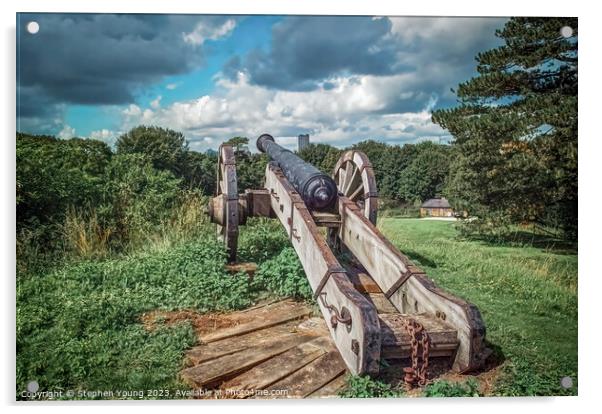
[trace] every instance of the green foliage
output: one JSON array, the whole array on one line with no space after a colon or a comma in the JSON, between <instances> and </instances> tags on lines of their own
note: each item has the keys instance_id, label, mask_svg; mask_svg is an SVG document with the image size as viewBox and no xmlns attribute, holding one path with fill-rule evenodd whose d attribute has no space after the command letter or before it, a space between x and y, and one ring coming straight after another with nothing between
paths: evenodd
<instances>
[{"instance_id":1,"label":"green foliage","mask_svg":"<svg viewBox=\"0 0 602 414\"><path fill-rule=\"evenodd\" d=\"M450 382L443 380L437 381L427 386L424 391L424 396L429 397L476 397L480 396L477 382L472 377L467 381L462 383L458 382Z\"/></svg>"},{"instance_id":2,"label":"green foliage","mask_svg":"<svg viewBox=\"0 0 602 414\"><path fill-rule=\"evenodd\" d=\"M448 146L427 142L416 144L406 144L402 146L389 145L385 143L369 140L353 145L352 149L363 151L369 158L373 166L380 197L390 200L400 202L406 205L424 201L442 193L445 181L449 173L450 151Z\"/></svg>"},{"instance_id":3,"label":"green foliage","mask_svg":"<svg viewBox=\"0 0 602 414\"><path fill-rule=\"evenodd\" d=\"M502 377L498 382L495 390L494 395L511 396L536 396L559 395L575 395L577 390L577 370L569 371L563 366L551 368L543 366L534 366L528 361L515 360L504 366ZM565 389L561 384L561 379L565 377L570 377L573 381L573 388ZM560 359L569 359L565 356L559 356ZM565 361L566 366L570 365L570 361Z\"/></svg>"},{"instance_id":4,"label":"green foliage","mask_svg":"<svg viewBox=\"0 0 602 414\"><path fill-rule=\"evenodd\" d=\"M193 151L188 151L186 157L185 166L185 170L182 176L187 187L191 189L197 189L206 195L215 195L216 182L217 180L216 174L217 155L208 153L204 154Z\"/></svg>"},{"instance_id":5,"label":"green foliage","mask_svg":"<svg viewBox=\"0 0 602 414\"><path fill-rule=\"evenodd\" d=\"M548 225L560 225L568 238L576 238L577 226L577 43L578 22L576 18L512 18L496 35L506 42L501 46L477 55L477 77L460 84L457 94L461 104L455 108L439 110L433 113L433 121L450 131L454 137L458 155L451 168L452 174L447 191L450 200L456 208L466 209L481 220L497 225L500 219L510 223L539 222ZM565 38L559 33L562 26L570 26L575 34L570 38Z\"/></svg>"},{"instance_id":6,"label":"green foliage","mask_svg":"<svg viewBox=\"0 0 602 414\"><path fill-rule=\"evenodd\" d=\"M133 242L139 244L146 241L146 235L154 233L162 221L168 218L175 204L179 191L180 180L175 178L171 172L158 170L153 167L149 159L144 154L120 154L114 156L104 175L104 203L99 209L99 213L105 220L107 226L114 229L114 233L120 242L125 243Z\"/></svg>"},{"instance_id":7,"label":"green foliage","mask_svg":"<svg viewBox=\"0 0 602 414\"><path fill-rule=\"evenodd\" d=\"M238 188L240 192L244 192L245 189L255 189L263 187L266 166L268 161L267 155L263 154L254 154L243 152L241 152L236 155Z\"/></svg>"},{"instance_id":8,"label":"green foliage","mask_svg":"<svg viewBox=\"0 0 602 414\"><path fill-rule=\"evenodd\" d=\"M280 222L274 219L260 218L251 218L247 220L247 225L241 228L238 240L238 255L242 261L263 262L278 255L286 246L291 247L290 242Z\"/></svg>"},{"instance_id":9,"label":"green foliage","mask_svg":"<svg viewBox=\"0 0 602 414\"><path fill-rule=\"evenodd\" d=\"M17 392L24 390L28 381L35 379L40 383L41 390L73 389L80 390L114 390L181 389L186 387L176 381L176 372L181 365L183 351L194 343L195 339L190 326L168 327L150 332L142 327L139 320L142 313L156 309L174 310L191 308L203 312L245 308L251 304L251 292L248 279L239 275L230 275L224 271L225 255L223 247L211 238L204 241L190 243L162 252L145 252L126 258L101 261L85 261L66 266L40 277L29 275L17 280Z\"/></svg>"},{"instance_id":10,"label":"green foliage","mask_svg":"<svg viewBox=\"0 0 602 414\"><path fill-rule=\"evenodd\" d=\"M335 166L343 151L336 148L330 145L320 143L316 144L312 143L304 148L298 153L299 157L313 165L325 173L329 175L331 174Z\"/></svg>"},{"instance_id":11,"label":"green foliage","mask_svg":"<svg viewBox=\"0 0 602 414\"><path fill-rule=\"evenodd\" d=\"M176 176L181 177L184 173L188 146L183 134L172 130L153 126L139 126L132 129L119 137L116 143L117 154L143 154L150 160L156 169L170 171Z\"/></svg>"},{"instance_id":12,"label":"green foliage","mask_svg":"<svg viewBox=\"0 0 602 414\"><path fill-rule=\"evenodd\" d=\"M483 316L487 329L487 339L504 365L505 373L492 392L497 395L576 395L577 387L568 390L560 389L560 379L568 375L576 381L577 367L577 251L564 246L523 244L518 246L499 243L493 244L472 240L460 240L453 224L449 222L383 218L379 225L386 236L418 265L424 269L437 285L475 304Z\"/></svg>"},{"instance_id":13,"label":"green foliage","mask_svg":"<svg viewBox=\"0 0 602 414\"><path fill-rule=\"evenodd\" d=\"M75 138L68 140L59 140L52 137L17 134L16 142L17 212L17 225L18 229L29 223L35 225L64 220L68 205L94 205L100 201L102 192L101 187L104 169L111 159L111 151L107 145L99 141Z\"/></svg>"},{"instance_id":14,"label":"green foliage","mask_svg":"<svg viewBox=\"0 0 602 414\"><path fill-rule=\"evenodd\" d=\"M339 394L340 397L347 398L378 398L399 397L403 395L403 392L392 389L390 385L373 379L368 376L354 376L350 375L347 379L347 386Z\"/></svg>"},{"instance_id":15,"label":"green foliage","mask_svg":"<svg viewBox=\"0 0 602 414\"><path fill-rule=\"evenodd\" d=\"M313 295L312 291L301 264L293 248L286 246L277 256L262 263L259 268L253 280L253 283L256 289L261 290L265 289L278 296L283 297L292 297L304 299L310 299Z\"/></svg>"},{"instance_id":16,"label":"green foliage","mask_svg":"<svg viewBox=\"0 0 602 414\"><path fill-rule=\"evenodd\" d=\"M442 195L444 184L449 173L450 147L436 144L429 142L424 142L414 146L414 154L406 168L401 171L399 178L399 194L400 198L409 202L422 202L433 197Z\"/></svg>"},{"instance_id":17,"label":"green foliage","mask_svg":"<svg viewBox=\"0 0 602 414\"><path fill-rule=\"evenodd\" d=\"M238 136L230 139L224 142L224 144L231 145L235 148L236 153L240 153L243 146L247 146L249 143L249 139L246 137L242 137Z\"/></svg>"}]
</instances>

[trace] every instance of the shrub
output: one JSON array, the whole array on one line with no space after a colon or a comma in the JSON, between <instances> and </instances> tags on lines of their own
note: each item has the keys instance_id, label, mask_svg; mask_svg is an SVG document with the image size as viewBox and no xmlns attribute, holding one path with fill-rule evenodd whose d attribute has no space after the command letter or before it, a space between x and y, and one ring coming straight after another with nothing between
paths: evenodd
<instances>
[{"instance_id":1,"label":"shrub","mask_svg":"<svg viewBox=\"0 0 602 414\"><path fill-rule=\"evenodd\" d=\"M241 260L249 261L262 262L271 258L279 254L286 246L291 246L287 236L279 221L273 219L261 218L252 218L248 220L247 225L242 227L238 242L238 254Z\"/></svg>"},{"instance_id":2,"label":"shrub","mask_svg":"<svg viewBox=\"0 0 602 414\"><path fill-rule=\"evenodd\" d=\"M347 387L339 393L339 396L346 398L375 398L398 397L403 395L402 391L393 390L390 385L373 379L368 376L349 376L347 379Z\"/></svg>"},{"instance_id":3,"label":"shrub","mask_svg":"<svg viewBox=\"0 0 602 414\"><path fill-rule=\"evenodd\" d=\"M438 381L428 385L423 392L426 397L469 397L480 396L478 389L478 384L474 378L470 378L469 380L463 383L459 382L449 382L444 380Z\"/></svg>"},{"instance_id":4,"label":"shrub","mask_svg":"<svg viewBox=\"0 0 602 414\"><path fill-rule=\"evenodd\" d=\"M293 248L287 246L275 257L261 264L253 280L254 287L258 290L265 289L278 296L283 297L292 297L304 299L308 299L312 298L313 294L310 286L300 262Z\"/></svg>"},{"instance_id":5,"label":"shrub","mask_svg":"<svg viewBox=\"0 0 602 414\"><path fill-rule=\"evenodd\" d=\"M148 240L148 235L158 231L162 222L170 216L171 210L176 204L179 188L180 180L175 178L172 173L165 171L160 171L153 168L151 161L142 154L124 154L114 156L106 170L104 178L104 203L99 209L99 214L107 227L113 227L115 235L122 244L128 243L135 247L146 244Z\"/></svg>"}]
</instances>

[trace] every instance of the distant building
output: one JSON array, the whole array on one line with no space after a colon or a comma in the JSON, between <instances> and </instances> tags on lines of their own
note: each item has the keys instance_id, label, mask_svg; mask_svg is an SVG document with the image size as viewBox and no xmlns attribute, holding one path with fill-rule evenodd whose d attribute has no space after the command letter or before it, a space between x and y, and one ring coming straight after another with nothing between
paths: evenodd
<instances>
[{"instance_id":1,"label":"distant building","mask_svg":"<svg viewBox=\"0 0 602 414\"><path fill-rule=\"evenodd\" d=\"M309 145L310 141L309 140L309 134L302 134L298 135L298 151L300 151Z\"/></svg>"},{"instance_id":2,"label":"distant building","mask_svg":"<svg viewBox=\"0 0 602 414\"><path fill-rule=\"evenodd\" d=\"M426 201L421 205L420 212L420 217L454 217L454 212L451 206L446 198L434 198Z\"/></svg>"}]
</instances>

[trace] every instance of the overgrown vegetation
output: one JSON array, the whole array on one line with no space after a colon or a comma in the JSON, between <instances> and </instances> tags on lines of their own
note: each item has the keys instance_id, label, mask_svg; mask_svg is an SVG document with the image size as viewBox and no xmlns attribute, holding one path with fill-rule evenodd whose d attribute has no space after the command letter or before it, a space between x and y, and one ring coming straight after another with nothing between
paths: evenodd
<instances>
[{"instance_id":1,"label":"overgrown vegetation","mask_svg":"<svg viewBox=\"0 0 602 414\"><path fill-rule=\"evenodd\" d=\"M423 394L427 397L476 397L480 396L477 381L471 378L465 382L451 382L443 380L437 381L428 385L425 389Z\"/></svg>"},{"instance_id":2,"label":"overgrown vegetation","mask_svg":"<svg viewBox=\"0 0 602 414\"><path fill-rule=\"evenodd\" d=\"M192 308L201 311L236 309L248 306L251 302L250 287L246 277L227 274L224 269L225 255L222 247L208 239L203 241L187 243L166 251L144 252L121 259L85 260L42 275L27 275L20 278L17 284L17 392L26 389L27 382L35 378L45 390L117 390L182 389L175 374L180 366L183 350L193 344L195 339L189 326L165 328L149 332L140 325L140 316L145 312L159 308L168 310Z\"/></svg>"},{"instance_id":3,"label":"overgrown vegetation","mask_svg":"<svg viewBox=\"0 0 602 414\"><path fill-rule=\"evenodd\" d=\"M295 251L292 247L286 247L275 257L263 262L253 280L254 285L259 289L265 289L281 297L291 297L308 300L312 298L313 294L307 278Z\"/></svg>"},{"instance_id":4,"label":"overgrown vegetation","mask_svg":"<svg viewBox=\"0 0 602 414\"><path fill-rule=\"evenodd\" d=\"M338 395L344 398L376 398L399 397L403 395L403 390L394 390L391 385L374 379L368 376L348 376L346 386Z\"/></svg>"}]
</instances>

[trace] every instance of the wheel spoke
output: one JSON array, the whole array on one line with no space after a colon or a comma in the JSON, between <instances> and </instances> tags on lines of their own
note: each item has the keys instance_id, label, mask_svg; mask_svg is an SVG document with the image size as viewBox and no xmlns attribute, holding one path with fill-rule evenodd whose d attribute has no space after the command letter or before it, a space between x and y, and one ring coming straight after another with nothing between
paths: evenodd
<instances>
[{"instance_id":1,"label":"wheel spoke","mask_svg":"<svg viewBox=\"0 0 602 414\"><path fill-rule=\"evenodd\" d=\"M362 184L361 179L361 177L359 173L359 169L354 163L353 166L353 171L351 175L346 184L345 191L344 189L344 194L348 195L348 196L355 190L358 185Z\"/></svg>"},{"instance_id":2,"label":"wheel spoke","mask_svg":"<svg viewBox=\"0 0 602 414\"><path fill-rule=\"evenodd\" d=\"M357 187L357 188L349 197L350 200L354 201L359 197L357 196L363 195L364 189L363 182L362 184Z\"/></svg>"}]
</instances>

